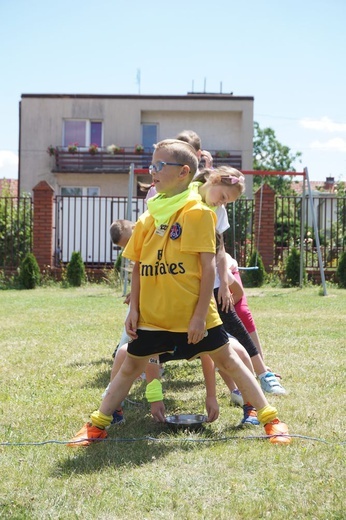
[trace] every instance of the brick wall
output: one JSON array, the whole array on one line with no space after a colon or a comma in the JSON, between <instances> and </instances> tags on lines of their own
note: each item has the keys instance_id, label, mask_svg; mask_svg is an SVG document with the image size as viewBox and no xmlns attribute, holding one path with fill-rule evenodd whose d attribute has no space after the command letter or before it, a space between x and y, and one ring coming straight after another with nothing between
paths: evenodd
<instances>
[{"instance_id":1,"label":"brick wall","mask_svg":"<svg viewBox=\"0 0 346 520\"><path fill-rule=\"evenodd\" d=\"M275 218L275 192L269 185L265 184L255 193L255 244L258 249L259 254L261 255L266 272L271 272L274 261L274 240Z\"/></svg>"},{"instance_id":2,"label":"brick wall","mask_svg":"<svg viewBox=\"0 0 346 520\"><path fill-rule=\"evenodd\" d=\"M45 181L42 181L33 188L34 211L33 222L33 252L41 269L42 269L46 266L52 266L53 260L53 200L54 192L52 187Z\"/></svg>"}]
</instances>

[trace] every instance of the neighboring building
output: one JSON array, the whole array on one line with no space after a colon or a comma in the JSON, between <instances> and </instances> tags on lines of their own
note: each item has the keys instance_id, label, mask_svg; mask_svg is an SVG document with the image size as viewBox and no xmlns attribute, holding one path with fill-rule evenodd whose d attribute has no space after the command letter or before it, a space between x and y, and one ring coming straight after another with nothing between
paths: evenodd
<instances>
[{"instance_id":1,"label":"neighboring building","mask_svg":"<svg viewBox=\"0 0 346 520\"><path fill-rule=\"evenodd\" d=\"M344 211L344 204L342 201L339 205L337 197L341 197L345 195L346 191L346 182L335 182L334 177L326 177L326 181L311 181L310 184L314 210L317 220L318 229L326 229L326 238L330 239L333 232L333 226L338 220L341 211ZM306 202L305 205L305 213L307 217L307 225L311 227L313 226L312 214L310 208L310 203L308 190L306 186L305 191ZM303 196L303 181L299 182L292 182L291 186L298 196Z\"/></svg>"},{"instance_id":2,"label":"neighboring building","mask_svg":"<svg viewBox=\"0 0 346 520\"><path fill-rule=\"evenodd\" d=\"M33 188L42 180L48 181L56 195L126 196L128 192L128 175L130 163L134 163L136 169L144 169L135 179L146 183L151 181L146 169L150 163L154 143L173 136L185 129L192 129L200 135L203 147L211 152L214 157L214 164L229 164L244 170L252 170L253 130L253 97L239 97L227 94L188 93L184 96L122 95L22 94L20 104L19 191L32 193ZM252 198L252 186L251 177L247 177L247 195Z\"/></svg>"},{"instance_id":3,"label":"neighboring building","mask_svg":"<svg viewBox=\"0 0 346 520\"><path fill-rule=\"evenodd\" d=\"M324 196L327 194L333 194L333 196L344 195L339 193L338 194L338 189L343 183L344 187L344 193L346 189L346 183L341 181L341 183L335 182L335 177L326 177L326 181L310 181L311 191L312 189L313 196ZM291 185L292 189L296 192L297 195L301 196L303 192L303 181L294 181Z\"/></svg>"},{"instance_id":4,"label":"neighboring building","mask_svg":"<svg viewBox=\"0 0 346 520\"><path fill-rule=\"evenodd\" d=\"M18 196L18 180L16 179L9 179L3 178L5 179L0 179L0 196L4 196L4 194L14 197Z\"/></svg>"}]
</instances>

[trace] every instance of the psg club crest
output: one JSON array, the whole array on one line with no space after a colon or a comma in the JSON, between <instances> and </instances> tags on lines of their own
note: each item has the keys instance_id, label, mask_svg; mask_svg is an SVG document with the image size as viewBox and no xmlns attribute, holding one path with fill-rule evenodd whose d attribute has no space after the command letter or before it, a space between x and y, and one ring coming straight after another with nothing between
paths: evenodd
<instances>
[{"instance_id":1,"label":"psg club crest","mask_svg":"<svg viewBox=\"0 0 346 520\"><path fill-rule=\"evenodd\" d=\"M181 236L182 230L182 229L179 223L176 223L172 225L170 229L170 235L169 235L172 240L175 240Z\"/></svg>"}]
</instances>

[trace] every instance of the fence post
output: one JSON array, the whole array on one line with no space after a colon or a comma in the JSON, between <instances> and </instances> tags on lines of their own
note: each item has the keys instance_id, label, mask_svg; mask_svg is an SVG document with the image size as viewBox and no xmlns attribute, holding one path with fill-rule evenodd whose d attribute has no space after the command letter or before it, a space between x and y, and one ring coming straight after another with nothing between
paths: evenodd
<instances>
[{"instance_id":1,"label":"fence post","mask_svg":"<svg viewBox=\"0 0 346 520\"><path fill-rule=\"evenodd\" d=\"M53 203L54 189L45 181L40 181L33 189L34 210L33 215L33 253L35 256L41 270L46 266L51 266L53 258Z\"/></svg>"},{"instance_id":2,"label":"fence post","mask_svg":"<svg viewBox=\"0 0 346 520\"><path fill-rule=\"evenodd\" d=\"M274 238L275 216L275 191L267 184L263 184L261 188L259 188L255 194L255 244L258 251L261 256L266 272L271 272L273 267L274 259ZM261 190L263 191L261 195Z\"/></svg>"}]
</instances>

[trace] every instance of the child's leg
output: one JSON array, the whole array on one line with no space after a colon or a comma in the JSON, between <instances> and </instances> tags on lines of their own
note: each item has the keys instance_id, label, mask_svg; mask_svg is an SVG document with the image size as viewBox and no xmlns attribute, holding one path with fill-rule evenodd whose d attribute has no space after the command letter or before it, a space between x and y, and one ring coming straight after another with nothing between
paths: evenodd
<instances>
[{"instance_id":1,"label":"child's leg","mask_svg":"<svg viewBox=\"0 0 346 520\"><path fill-rule=\"evenodd\" d=\"M238 355L242 361L247 367L252 373L253 371L253 365L252 365L250 357L243 346L237 341L235 341L233 346L234 350ZM230 376L221 370L219 369L220 376L222 377L225 383L231 392L238 388L237 387L237 386L231 376Z\"/></svg>"},{"instance_id":2,"label":"child's leg","mask_svg":"<svg viewBox=\"0 0 346 520\"><path fill-rule=\"evenodd\" d=\"M262 358L264 358L263 351L257 331L255 323L250 309L249 308L247 300L245 293L240 300L235 304L235 310L237 314L250 336L253 342ZM239 271L231 272L235 278L241 286L243 288L242 280Z\"/></svg>"},{"instance_id":3,"label":"child's leg","mask_svg":"<svg viewBox=\"0 0 346 520\"><path fill-rule=\"evenodd\" d=\"M112 369L111 370L110 381L112 381L116 374L117 374L125 359L127 354L127 343L126 343L121 346L118 347L113 363Z\"/></svg>"},{"instance_id":4,"label":"child's leg","mask_svg":"<svg viewBox=\"0 0 346 520\"><path fill-rule=\"evenodd\" d=\"M127 395L133 383L140 373L144 370L149 358L135 358L127 355L126 358L117 374L111 382L106 394L102 401L100 408L92 413L90 417L92 423L87 423L71 440L67 445L72 447L85 446L90 445L93 441L106 438L108 433L105 430L112 422L114 411L120 408L122 402Z\"/></svg>"},{"instance_id":5,"label":"child's leg","mask_svg":"<svg viewBox=\"0 0 346 520\"><path fill-rule=\"evenodd\" d=\"M244 418L242 423L245 425L250 417L245 418L247 414L247 408L252 409L253 405L257 410L257 418L264 426L266 434L270 437L270 443L289 444L291 441L288 431L287 425L279 420L276 408L269 405L263 393L254 376L251 372L241 361L232 348L234 340L230 338L229 344L209 355L211 356L217 366L233 378L245 398L244 401L252 405L244 404Z\"/></svg>"},{"instance_id":6,"label":"child's leg","mask_svg":"<svg viewBox=\"0 0 346 520\"><path fill-rule=\"evenodd\" d=\"M257 329L256 329L252 331L253 332L248 331L250 336L258 351L263 360L264 359L263 350L260 341L257 331Z\"/></svg>"},{"instance_id":7,"label":"child's leg","mask_svg":"<svg viewBox=\"0 0 346 520\"><path fill-rule=\"evenodd\" d=\"M126 357L118 372L112 381L106 394L102 401L99 411L103 414L109 416L117 409L121 406L121 402L125 399L129 392L133 383L138 376L145 368L149 358L136 358L126 355Z\"/></svg>"},{"instance_id":8,"label":"child's leg","mask_svg":"<svg viewBox=\"0 0 346 520\"><path fill-rule=\"evenodd\" d=\"M215 352L210 353L210 355L219 370L225 373L235 381L244 398L244 402L250 402L259 411L268 406L268 403L265 397L252 372L247 368L233 349L232 347L235 345L236 341L231 338L229 344L220 349ZM273 417L274 419L276 416L276 409Z\"/></svg>"}]
</instances>

